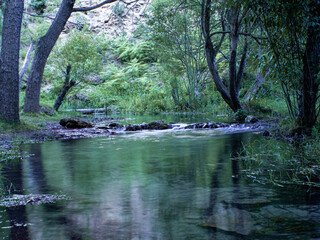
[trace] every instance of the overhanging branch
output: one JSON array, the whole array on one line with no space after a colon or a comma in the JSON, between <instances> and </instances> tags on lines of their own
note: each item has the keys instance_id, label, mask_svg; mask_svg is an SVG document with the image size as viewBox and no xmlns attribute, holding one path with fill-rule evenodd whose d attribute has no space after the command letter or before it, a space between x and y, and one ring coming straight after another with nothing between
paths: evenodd
<instances>
[{"instance_id":1,"label":"overhanging branch","mask_svg":"<svg viewBox=\"0 0 320 240\"><path fill-rule=\"evenodd\" d=\"M253 35L249 33L245 33L242 32L238 34L240 35L247 36L252 38L259 44L261 44L260 40L265 40L268 38L258 37ZM232 32L228 31L216 31L218 32L214 32L210 34L210 37L214 36L212 35L223 34L229 34Z\"/></svg>"},{"instance_id":2,"label":"overhanging branch","mask_svg":"<svg viewBox=\"0 0 320 240\"><path fill-rule=\"evenodd\" d=\"M55 17L53 17L46 15L40 15L32 14L28 12L24 11L24 14L26 14L30 16L35 17L47 18L51 20L55 20ZM78 24L69 20L68 22L76 25Z\"/></svg>"},{"instance_id":3,"label":"overhanging branch","mask_svg":"<svg viewBox=\"0 0 320 240\"><path fill-rule=\"evenodd\" d=\"M119 0L106 0L102 2L93 6L87 7L85 7L73 8L72 12L83 12L92 10L100 7L106 4L109 4L117 1Z\"/></svg>"}]
</instances>

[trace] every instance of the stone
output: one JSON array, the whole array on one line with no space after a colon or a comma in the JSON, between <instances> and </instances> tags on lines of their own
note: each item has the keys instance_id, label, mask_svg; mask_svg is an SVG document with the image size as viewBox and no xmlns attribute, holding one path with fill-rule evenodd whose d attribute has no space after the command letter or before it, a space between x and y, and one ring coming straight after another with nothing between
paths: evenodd
<instances>
[{"instance_id":1,"label":"stone","mask_svg":"<svg viewBox=\"0 0 320 240\"><path fill-rule=\"evenodd\" d=\"M168 124L163 122L164 121L156 121L152 122L151 121L148 125L147 123L147 129L152 130L160 130L169 129L169 125Z\"/></svg>"},{"instance_id":2,"label":"stone","mask_svg":"<svg viewBox=\"0 0 320 240\"><path fill-rule=\"evenodd\" d=\"M41 106L40 108L40 112L42 112L49 116L51 116L55 115L55 113L54 109L53 109L49 107Z\"/></svg>"},{"instance_id":3,"label":"stone","mask_svg":"<svg viewBox=\"0 0 320 240\"><path fill-rule=\"evenodd\" d=\"M61 126L68 128L74 128L78 129L85 128L91 128L94 126L90 123L79 119L71 118L63 118L65 119L61 119L59 123L60 123Z\"/></svg>"},{"instance_id":4,"label":"stone","mask_svg":"<svg viewBox=\"0 0 320 240\"><path fill-rule=\"evenodd\" d=\"M246 117L245 120L246 123L255 123L259 121L257 118L251 115L250 115Z\"/></svg>"},{"instance_id":5,"label":"stone","mask_svg":"<svg viewBox=\"0 0 320 240\"><path fill-rule=\"evenodd\" d=\"M110 123L109 122L108 127L111 129L119 129L124 127L122 124L114 122Z\"/></svg>"}]
</instances>

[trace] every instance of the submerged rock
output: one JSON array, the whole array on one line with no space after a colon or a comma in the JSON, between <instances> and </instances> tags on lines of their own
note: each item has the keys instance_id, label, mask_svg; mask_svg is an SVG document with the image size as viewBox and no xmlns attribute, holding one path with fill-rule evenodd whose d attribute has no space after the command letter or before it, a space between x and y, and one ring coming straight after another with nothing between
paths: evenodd
<instances>
[{"instance_id":1,"label":"submerged rock","mask_svg":"<svg viewBox=\"0 0 320 240\"><path fill-rule=\"evenodd\" d=\"M254 229L254 222L249 212L241 209L220 203L217 206L214 212L214 215L210 216L205 223L200 225L207 227L211 227L228 232L233 232L242 235L249 235Z\"/></svg>"},{"instance_id":2,"label":"submerged rock","mask_svg":"<svg viewBox=\"0 0 320 240\"><path fill-rule=\"evenodd\" d=\"M61 124L59 125L69 128L74 128L78 129L85 128L91 128L94 126L90 123L82 120L71 118L63 118L65 119L61 119L59 123Z\"/></svg>"}]
</instances>

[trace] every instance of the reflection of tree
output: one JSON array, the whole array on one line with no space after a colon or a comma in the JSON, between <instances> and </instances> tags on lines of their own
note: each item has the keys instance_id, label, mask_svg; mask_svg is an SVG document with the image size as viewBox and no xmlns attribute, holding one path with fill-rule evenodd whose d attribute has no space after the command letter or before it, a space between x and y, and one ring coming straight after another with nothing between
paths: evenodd
<instances>
[{"instance_id":1,"label":"reflection of tree","mask_svg":"<svg viewBox=\"0 0 320 240\"><path fill-rule=\"evenodd\" d=\"M5 208L8 215L8 219L10 222L10 239L15 240L20 240L29 239L28 230L26 224L27 223L26 208L25 206L19 206L15 207ZM4 183L5 189L10 189L10 194L23 194L23 180L22 163L20 159L13 161L8 161L3 170L4 178L7 180Z\"/></svg>"},{"instance_id":2,"label":"reflection of tree","mask_svg":"<svg viewBox=\"0 0 320 240\"><path fill-rule=\"evenodd\" d=\"M64 230L62 234L69 236L66 238L75 239L83 239L81 231L72 223L67 215L63 205L55 204L48 204L35 208L36 211L29 213L29 215L36 214L36 216L31 220L35 222L29 227L31 236L47 236L47 226L44 225L49 221L40 219L49 216L49 212L51 216L50 223L51 227L59 226L58 228ZM43 163L42 148L42 144L32 144L29 151L30 155L28 159L28 169L26 169L28 173L28 178L27 178L30 182L32 193L51 193L52 189L48 183L45 169ZM47 213L43 217L41 208ZM58 236L58 232L54 233ZM51 217L53 216L58 216L56 217ZM59 213L58 215L54 214Z\"/></svg>"},{"instance_id":3,"label":"reflection of tree","mask_svg":"<svg viewBox=\"0 0 320 240\"><path fill-rule=\"evenodd\" d=\"M234 232L243 235L248 235L252 229L253 223L250 214L246 211L238 208L232 205L232 202L235 202L239 197L241 190L238 177L239 173L239 166L237 157L242 148L242 134L234 134L230 139L230 145L226 145L225 152L231 152L232 189L231 194L231 203L225 202L223 198L220 201L221 195L221 188L220 186L222 177L220 176L224 173L225 169L223 169L224 164L227 159L220 157L217 167L214 171L212 175L211 182L211 190L210 194L209 205L206 211L207 221L206 225L218 229L223 230L227 232ZM219 234L215 232L214 235Z\"/></svg>"},{"instance_id":4,"label":"reflection of tree","mask_svg":"<svg viewBox=\"0 0 320 240\"><path fill-rule=\"evenodd\" d=\"M32 186L35 189L32 191L36 191L36 193L48 193L48 187L45 174L44 171L42 159L42 154L41 145L39 144L32 144L31 146L30 153L33 155L28 159L29 165L29 174L30 174L28 179L33 183Z\"/></svg>"}]
</instances>

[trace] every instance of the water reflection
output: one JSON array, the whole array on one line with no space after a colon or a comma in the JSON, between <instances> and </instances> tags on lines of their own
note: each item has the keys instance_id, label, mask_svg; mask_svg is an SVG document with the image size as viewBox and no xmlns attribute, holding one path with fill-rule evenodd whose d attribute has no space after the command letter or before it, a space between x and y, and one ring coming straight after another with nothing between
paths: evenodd
<instances>
[{"instance_id":1,"label":"water reflection","mask_svg":"<svg viewBox=\"0 0 320 240\"><path fill-rule=\"evenodd\" d=\"M299 206L287 203L276 190L250 183L245 179L241 179L239 173L243 164L237 157L242 148L242 143L250 137L258 137L251 134L216 135L209 131L201 131L167 132L159 134L153 132L68 141L50 142L26 146L26 151L32 155L20 164L19 175L11 178L21 183L16 184L24 194L35 193L59 193L68 194L72 197L72 201L62 201L52 205L27 205L17 216L10 213L11 209L6 209L1 226L5 227L5 219L12 221L23 217L21 222L25 223L23 239L175 239L266 239L281 235L284 238L291 239L299 231L302 236L306 236L306 230L290 230L283 236L284 230L280 226L277 230L273 225L273 221L287 219L282 216L292 217L291 226L296 226L300 217L304 214L305 225L312 229L312 234L317 235L320 229L317 225L319 214L319 205L311 205L309 209L302 200ZM0 237L15 239L12 234L19 232L17 228L10 228L11 234L3 230ZM279 215L279 205L284 209ZM288 196L293 197L293 193L287 192Z\"/></svg>"},{"instance_id":2,"label":"water reflection","mask_svg":"<svg viewBox=\"0 0 320 240\"><path fill-rule=\"evenodd\" d=\"M6 208L5 212L7 216L7 221L8 225L2 227L3 231L1 232L6 232L9 238L13 240L25 240L29 239L29 236L27 226L27 215L25 206L20 206L16 207ZM24 185L23 180L23 173L21 161L13 161L5 164L3 169L4 189L8 189L9 192L13 194L23 194ZM0 224L3 225L3 219Z\"/></svg>"}]
</instances>

